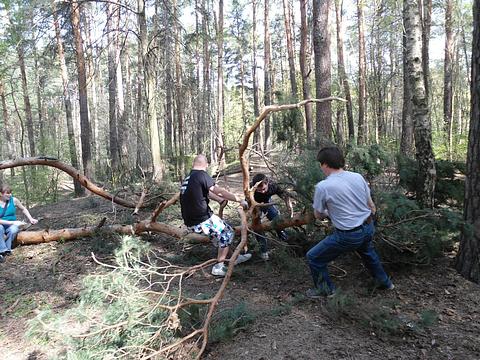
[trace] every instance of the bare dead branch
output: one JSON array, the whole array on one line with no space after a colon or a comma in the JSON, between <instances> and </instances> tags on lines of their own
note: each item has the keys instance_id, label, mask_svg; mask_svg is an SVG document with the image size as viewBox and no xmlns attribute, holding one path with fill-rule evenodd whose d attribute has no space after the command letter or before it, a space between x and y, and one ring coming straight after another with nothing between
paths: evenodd
<instances>
[{"instance_id":1,"label":"bare dead branch","mask_svg":"<svg viewBox=\"0 0 480 360\"><path fill-rule=\"evenodd\" d=\"M44 165L57 168L63 171L79 182L83 186L90 191L102 197L119 205L130 208L134 208L136 207L135 203L129 201L112 195L92 182L85 176L76 169L71 166L66 164L55 158L40 156L38 157L20 158L0 162L0 170L22 166Z\"/></svg>"}]
</instances>

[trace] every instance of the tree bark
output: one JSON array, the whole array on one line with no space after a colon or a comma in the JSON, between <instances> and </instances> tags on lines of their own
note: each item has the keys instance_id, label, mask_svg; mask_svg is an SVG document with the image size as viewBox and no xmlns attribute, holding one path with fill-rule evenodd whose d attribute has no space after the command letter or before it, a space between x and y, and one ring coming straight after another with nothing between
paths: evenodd
<instances>
[{"instance_id":1,"label":"tree bark","mask_svg":"<svg viewBox=\"0 0 480 360\"><path fill-rule=\"evenodd\" d=\"M403 48L402 46L403 64L403 92L402 115L402 128L401 135L400 152L407 157L413 157L414 153L414 132L412 108L413 108L410 85L407 54L407 35L405 30L402 37Z\"/></svg>"},{"instance_id":2,"label":"tree bark","mask_svg":"<svg viewBox=\"0 0 480 360\"><path fill-rule=\"evenodd\" d=\"M108 44L108 87L109 119L109 144L108 151L111 164L112 178L119 169L120 162L119 157L118 129L117 104L117 69L116 56L117 54L115 29L113 23L116 11L116 7L114 3L111 2L107 4L108 10L107 22Z\"/></svg>"},{"instance_id":3,"label":"tree bark","mask_svg":"<svg viewBox=\"0 0 480 360\"><path fill-rule=\"evenodd\" d=\"M60 63L63 91L63 100L65 108L65 111L69 149L70 160L73 167L77 169L80 168L76 150L76 144L73 124L72 109L72 104L69 91L69 81L68 72L65 59L63 44L61 37L57 11L55 1L52 1L52 5L54 20L54 24L57 46L57 51ZM78 181L74 179L74 190L75 196L79 197L85 195L84 189Z\"/></svg>"},{"instance_id":4,"label":"tree bark","mask_svg":"<svg viewBox=\"0 0 480 360\"><path fill-rule=\"evenodd\" d=\"M256 0L252 0L252 68L253 106L254 116L257 117L259 113L259 94L257 72L257 39L256 28L257 20L256 16L257 2ZM255 132L253 138L253 146L256 150L260 150L263 146L263 140L262 133L259 127Z\"/></svg>"},{"instance_id":5,"label":"tree bark","mask_svg":"<svg viewBox=\"0 0 480 360\"><path fill-rule=\"evenodd\" d=\"M297 87L295 67L294 42L292 38L291 15L290 7L288 1L289 0L283 0L283 7L285 28L287 45L287 49L289 68L290 82L293 99L296 101L298 92Z\"/></svg>"},{"instance_id":6,"label":"tree bark","mask_svg":"<svg viewBox=\"0 0 480 360\"><path fill-rule=\"evenodd\" d=\"M313 0L313 45L314 49L316 96L318 98L328 98L331 94L331 64L330 45L329 18L330 0L323 1L321 0ZM316 141L320 148L332 142L332 114L330 102L316 103Z\"/></svg>"},{"instance_id":7,"label":"tree bark","mask_svg":"<svg viewBox=\"0 0 480 360\"><path fill-rule=\"evenodd\" d=\"M366 101L367 97L366 90L366 67L365 44L364 16L363 12L364 0L357 0L357 10L359 45L359 81L358 108L359 115L358 116L358 131L357 140L359 145L362 145L366 143L368 135L367 127L366 108Z\"/></svg>"},{"instance_id":8,"label":"tree bark","mask_svg":"<svg viewBox=\"0 0 480 360\"><path fill-rule=\"evenodd\" d=\"M302 79L302 85L303 99L306 100L311 98L311 88L309 78L311 72L310 65L310 49L308 35L307 6L307 0L300 0L300 15L301 21L300 44L300 68ZM312 104L308 103L305 107L305 120L307 143L308 145L312 145L314 137L313 124L313 113Z\"/></svg>"},{"instance_id":9,"label":"tree bark","mask_svg":"<svg viewBox=\"0 0 480 360\"><path fill-rule=\"evenodd\" d=\"M88 106L87 85L85 67L85 62L83 46L83 41L80 28L80 4L75 0L71 0L71 20L73 32L77 65L77 70L79 98L81 133L82 157L83 168L85 175L89 178L93 178L93 170L91 152L91 130L89 121Z\"/></svg>"},{"instance_id":10,"label":"tree bark","mask_svg":"<svg viewBox=\"0 0 480 360\"><path fill-rule=\"evenodd\" d=\"M185 152L186 143L185 145L184 114L184 99L183 80L181 63L180 54L180 25L178 24L177 13L177 5L175 0L172 8L174 8L173 12L174 14L173 19L174 25L175 47L175 93L176 107L178 138L178 151L183 165Z\"/></svg>"},{"instance_id":11,"label":"tree bark","mask_svg":"<svg viewBox=\"0 0 480 360\"><path fill-rule=\"evenodd\" d=\"M335 0L336 25L337 45L337 54L338 68L339 80L342 85L344 94L347 101L345 107L346 105L348 128L348 134L350 141L354 141L355 137L354 126L353 112L352 107L352 102L349 83L346 75L344 59L343 43L342 18L343 4L343 0Z\"/></svg>"},{"instance_id":12,"label":"tree bark","mask_svg":"<svg viewBox=\"0 0 480 360\"><path fill-rule=\"evenodd\" d=\"M470 280L476 283L480 283L480 0L475 0L473 6L473 28L472 51L471 76L471 108L467 161L467 171L465 185L464 220L473 227L471 232L466 229L461 236L460 245L456 260L456 268L461 275Z\"/></svg>"},{"instance_id":13,"label":"tree bark","mask_svg":"<svg viewBox=\"0 0 480 360\"><path fill-rule=\"evenodd\" d=\"M24 102L25 110L25 118L27 130L27 138L28 136L30 155L35 157L36 153L35 140L34 131L33 118L31 106L30 99L28 92L27 77L26 75L24 45L22 39L17 46L17 55L18 57L21 76L21 82Z\"/></svg>"},{"instance_id":14,"label":"tree bark","mask_svg":"<svg viewBox=\"0 0 480 360\"><path fill-rule=\"evenodd\" d=\"M202 0L202 11L203 55L203 87L202 91L203 95L203 101L201 106L202 122L199 127L201 136L201 140L199 153L207 153L208 146L207 145L209 129L210 127L209 114L211 106L211 95L210 72L211 69L210 64L210 51L209 12L207 0Z\"/></svg>"},{"instance_id":15,"label":"tree bark","mask_svg":"<svg viewBox=\"0 0 480 360\"><path fill-rule=\"evenodd\" d=\"M435 161L432 149L432 144L431 127L429 113L428 98L426 92L423 73L422 50L422 30L418 8L417 0L404 0L404 25L407 37L406 46L408 66L408 77L410 88L412 92L413 117L414 121L414 132L416 151L416 158L418 166L417 199L421 206L426 207L433 208L434 204L434 194L436 173L435 166Z\"/></svg>"},{"instance_id":16,"label":"tree bark","mask_svg":"<svg viewBox=\"0 0 480 360\"><path fill-rule=\"evenodd\" d=\"M3 124L5 133L5 137L6 155L9 160L15 157L15 150L14 145L12 140L13 138L8 111L7 105L4 85L2 80L0 77L0 97L2 106ZM14 172L12 168L11 175L14 176Z\"/></svg>"},{"instance_id":17,"label":"tree bark","mask_svg":"<svg viewBox=\"0 0 480 360\"><path fill-rule=\"evenodd\" d=\"M453 100L453 66L455 50L453 27L453 0L446 0L445 7L445 39L444 62L444 88L443 105L444 125L447 142L447 151L449 159L452 160L452 116L453 108L452 110Z\"/></svg>"},{"instance_id":18,"label":"tree bark","mask_svg":"<svg viewBox=\"0 0 480 360\"><path fill-rule=\"evenodd\" d=\"M157 118L156 104L155 71L155 53L154 49L150 49L148 45L148 39L146 19L145 8L145 4L144 0L138 0L137 4L138 8L138 17L142 58L145 97L147 120L150 132L150 147L152 159L153 171L152 180L157 183L161 182L163 175L163 165L161 156L159 132Z\"/></svg>"},{"instance_id":19,"label":"tree bark","mask_svg":"<svg viewBox=\"0 0 480 360\"><path fill-rule=\"evenodd\" d=\"M224 21L223 0L219 0L218 5L218 16L217 39L218 54L217 61L217 107L216 142L216 147L217 159L220 169L224 167L225 162L224 157L224 116L224 90L223 67L223 51L224 41L223 37L224 25Z\"/></svg>"},{"instance_id":20,"label":"tree bark","mask_svg":"<svg viewBox=\"0 0 480 360\"><path fill-rule=\"evenodd\" d=\"M432 0L419 0L418 3L422 28L422 58L423 74L424 78L426 95L429 102L431 101L430 96L430 86L431 82L430 79L429 56L429 46L431 29L432 5Z\"/></svg>"},{"instance_id":21,"label":"tree bark","mask_svg":"<svg viewBox=\"0 0 480 360\"><path fill-rule=\"evenodd\" d=\"M42 92L46 85L46 76L41 74L41 70L39 66L39 59L36 47L36 45L33 45L34 66L35 82L35 87L37 108L39 135L38 141L39 139L38 149L41 154L45 154L46 148L45 148L47 140L45 136L45 118L44 113L43 94Z\"/></svg>"},{"instance_id":22,"label":"tree bark","mask_svg":"<svg viewBox=\"0 0 480 360\"><path fill-rule=\"evenodd\" d=\"M272 72L271 51L271 47L270 32L269 28L270 24L269 17L269 0L264 0L264 106L269 106L272 102ZM266 151L270 148L271 138L270 119L266 117L264 124L264 141L263 146Z\"/></svg>"}]
</instances>

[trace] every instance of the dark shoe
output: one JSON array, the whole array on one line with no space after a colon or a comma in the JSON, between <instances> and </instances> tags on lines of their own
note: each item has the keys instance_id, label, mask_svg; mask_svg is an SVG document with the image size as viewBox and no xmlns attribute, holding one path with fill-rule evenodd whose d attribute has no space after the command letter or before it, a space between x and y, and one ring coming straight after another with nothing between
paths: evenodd
<instances>
[{"instance_id":1,"label":"dark shoe","mask_svg":"<svg viewBox=\"0 0 480 360\"><path fill-rule=\"evenodd\" d=\"M11 256L12 255L12 251L10 249L9 251L5 251L2 255L7 256Z\"/></svg>"},{"instance_id":2,"label":"dark shoe","mask_svg":"<svg viewBox=\"0 0 480 360\"><path fill-rule=\"evenodd\" d=\"M377 288L383 290L388 290L390 291L395 289L395 285L390 281L389 280L389 284L385 285L387 284L382 284L376 285Z\"/></svg>"},{"instance_id":3,"label":"dark shoe","mask_svg":"<svg viewBox=\"0 0 480 360\"><path fill-rule=\"evenodd\" d=\"M5 257L2 255L0 255L0 263L6 262L5 261Z\"/></svg>"},{"instance_id":4,"label":"dark shoe","mask_svg":"<svg viewBox=\"0 0 480 360\"><path fill-rule=\"evenodd\" d=\"M335 295L335 291L331 290L325 290L318 288L312 288L308 290L307 289L306 296L309 298L314 299L318 299L324 297L332 297Z\"/></svg>"},{"instance_id":5,"label":"dark shoe","mask_svg":"<svg viewBox=\"0 0 480 360\"><path fill-rule=\"evenodd\" d=\"M283 230L278 232L278 236L281 240L285 242L288 241L289 236L288 235L286 232L286 231Z\"/></svg>"}]
</instances>

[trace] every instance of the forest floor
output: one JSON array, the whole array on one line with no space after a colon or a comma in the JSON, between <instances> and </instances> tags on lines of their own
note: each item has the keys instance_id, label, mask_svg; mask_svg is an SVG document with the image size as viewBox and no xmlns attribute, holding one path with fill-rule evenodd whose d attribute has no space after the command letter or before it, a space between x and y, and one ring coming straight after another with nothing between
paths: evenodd
<instances>
[{"instance_id":1,"label":"forest floor","mask_svg":"<svg viewBox=\"0 0 480 360\"><path fill-rule=\"evenodd\" d=\"M386 263L385 267L396 287L392 292L372 289L369 276L359 260L354 254L339 258L331 268L334 280L341 291L335 298L312 300L305 298L304 293L311 286L309 272L304 257L289 255L279 243L274 243L271 262L262 261L255 251L252 260L236 267L226 293L219 305L223 310L243 306L248 309L249 321L235 331L233 339L210 343L204 356L205 359L254 359L480 359L480 286L467 281L458 275L453 267L454 254L446 254L429 266L419 267L411 266L399 268ZM17 247L5 263L0 264L0 359L42 359L55 358L61 350L54 344L42 344L26 336L29 321L41 310L48 306L55 312L62 312L74 306L82 287L82 280L86 275L103 271L92 259L91 252L104 261L112 257L113 250L120 244L119 237L105 235L80 240ZM33 207L30 212L42 221L30 230L50 228L70 228L96 224L105 216L109 223L129 223L131 210L113 209L110 202L92 196L86 198L62 201L52 205ZM187 244L156 233L141 237L161 253L180 253L203 262L216 254L209 244ZM193 278L190 287L210 295L220 286L220 280L207 272ZM179 210L176 206L158 220L180 224ZM148 211L139 215L142 219L148 217ZM227 217L235 217L232 208Z\"/></svg>"}]
</instances>

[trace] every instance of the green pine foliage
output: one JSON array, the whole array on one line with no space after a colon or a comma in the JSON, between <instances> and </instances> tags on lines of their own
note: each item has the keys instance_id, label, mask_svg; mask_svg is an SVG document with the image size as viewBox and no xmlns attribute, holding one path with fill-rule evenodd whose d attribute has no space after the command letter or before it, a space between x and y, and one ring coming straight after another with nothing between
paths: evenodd
<instances>
[{"instance_id":1,"label":"green pine foliage","mask_svg":"<svg viewBox=\"0 0 480 360\"><path fill-rule=\"evenodd\" d=\"M303 119L300 109L294 109L286 111L282 111L275 114L275 120L272 124L273 132L277 142L286 144L287 148L290 149L302 147L305 142L305 133L302 125ZM279 104L287 104L296 103L299 101L289 93L277 92L276 94Z\"/></svg>"},{"instance_id":2,"label":"green pine foliage","mask_svg":"<svg viewBox=\"0 0 480 360\"><path fill-rule=\"evenodd\" d=\"M348 165L348 169L360 173L369 180L376 176L381 175L389 165L390 166L393 162L392 156L384 148L377 144L372 145L358 146L351 146L346 155L346 162Z\"/></svg>"},{"instance_id":3,"label":"green pine foliage","mask_svg":"<svg viewBox=\"0 0 480 360\"><path fill-rule=\"evenodd\" d=\"M437 176L435 187L435 203L437 206L442 205L447 205L459 208L463 208L464 188L466 169L466 164L462 162L442 160L437 160L435 164L436 168ZM410 192L415 193L417 189L417 176L418 170L416 161L412 159L399 155L397 157L398 171L400 179L400 185Z\"/></svg>"},{"instance_id":4,"label":"green pine foliage","mask_svg":"<svg viewBox=\"0 0 480 360\"><path fill-rule=\"evenodd\" d=\"M200 308L195 311L194 306L180 311L180 315L161 306L176 304L181 298L178 293L178 287L167 281L173 277L168 273L169 265L160 268L152 265L153 260L148 244L134 237L127 236L122 239L122 246L116 251L114 264L107 266L112 270L105 273L93 274L86 277L83 283L84 288L75 307L62 314L57 314L50 310L43 311L30 322L29 336L45 342L55 341L63 344L66 351L59 357L67 359L87 359L114 358L128 353L128 358L136 358L145 353L146 349L157 349L172 343L181 338L183 333L190 330L192 325L198 324L200 317Z\"/></svg>"},{"instance_id":5,"label":"green pine foliage","mask_svg":"<svg viewBox=\"0 0 480 360\"><path fill-rule=\"evenodd\" d=\"M457 241L464 226L463 218L460 211L448 209L421 209L415 201L410 199L400 192L381 192L376 195L375 201L378 209L377 214L377 232L376 236L378 247L384 261L400 263L430 264L435 257L441 256L444 252L452 249L455 241Z\"/></svg>"},{"instance_id":6,"label":"green pine foliage","mask_svg":"<svg viewBox=\"0 0 480 360\"><path fill-rule=\"evenodd\" d=\"M226 341L233 339L235 335L239 330L244 328L254 322L256 316L243 301L233 308L219 313L213 320L209 330L209 338L211 343Z\"/></svg>"},{"instance_id":7,"label":"green pine foliage","mask_svg":"<svg viewBox=\"0 0 480 360\"><path fill-rule=\"evenodd\" d=\"M307 149L297 157L296 161L292 163L281 165L280 172L285 177L281 180L287 184L292 186L298 195L298 200L305 206L311 207L313 200L314 188L317 183L325 178L325 177L318 164L316 157L318 150L311 149Z\"/></svg>"}]
</instances>

